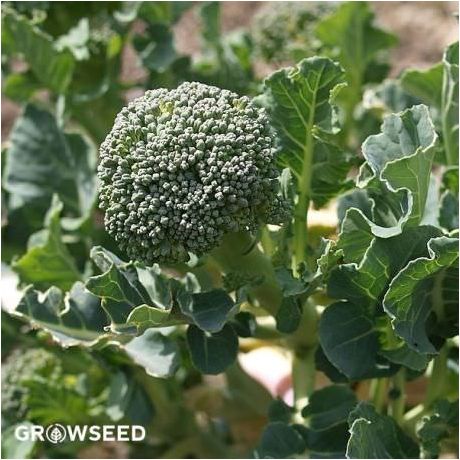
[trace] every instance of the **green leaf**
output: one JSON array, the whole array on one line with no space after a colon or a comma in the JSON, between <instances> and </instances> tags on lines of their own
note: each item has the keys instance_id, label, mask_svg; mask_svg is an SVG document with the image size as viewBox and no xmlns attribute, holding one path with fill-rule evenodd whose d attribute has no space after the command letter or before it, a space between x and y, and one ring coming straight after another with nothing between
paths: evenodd
<instances>
[{"instance_id":1,"label":"green leaf","mask_svg":"<svg viewBox=\"0 0 460 460\"><path fill-rule=\"evenodd\" d=\"M332 131L334 126L332 101L342 84L344 75L343 69L336 63L327 58L313 57L301 61L296 67L279 70L265 80L264 94L272 122L278 136L280 153L279 160L282 166L289 167L300 184L310 191L311 198L317 206L322 205L331 197L343 190L344 184L349 167L348 160L340 149L328 141L321 138L321 130ZM326 171L325 175L313 174L314 169Z\"/></svg>"},{"instance_id":2,"label":"green leaf","mask_svg":"<svg viewBox=\"0 0 460 460\"><path fill-rule=\"evenodd\" d=\"M398 274L392 281L383 301L384 310L391 316L394 329L397 334L404 339L413 350L425 354L436 354L437 350L429 340L426 330L426 324L429 314L433 311L437 317L437 321L442 322L449 310L453 311L458 310L458 303L454 298L445 300L443 291L444 287L442 282L448 268L458 264L458 239L446 237L432 238L428 243L428 257L421 257L410 261ZM449 282L445 288L450 289Z\"/></svg>"},{"instance_id":3,"label":"green leaf","mask_svg":"<svg viewBox=\"0 0 460 460\"><path fill-rule=\"evenodd\" d=\"M279 331L283 333L288 334L294 332L298 328L301 318L302 314L302 310L298 298L294 296L290 296L288 297L284 297L275 317L276 321L276 326Z\"/></svg>"},{"instance_id":4,"label":"green leaf","mask_svg":"<svg viewBox=\"0 0 460 460\"><path fill-rule=\"evenodd\" d=\"M258 447L257 448L255 454L256 458L289 458L293 456L301 454L305 449L305 444L303 438L296 430L296 429L283 422L272 422L267 425L264 430Z\"/></svg>"},{"instance_id":5,"label":"green leaf","mask_svg":"<svg viewBox=\"0 0 460 460\"><path fill-rule=\"evenodd\" d=\"M327 307L320 320L319 333L320 342L325 355L331 362L338 369L350 379L359 379L369 374L376 367L376 355L378 348L378 336L374 326L373 319L369 317L363 309L349 302L337 302Z\"/></svg>"},{"instance_id":6,"label":"green leaf","mask_svg":"<svg viewBox=\"0 0 460 460\"><path fill-rule=\"evenodd\" d=\"M218 374L222 372L233 363L236 358L238 350L238 338L231 325L227 324L222 330L216 333L209 333L205 332L193 325L189 326L187 333L187 341L193 363L203 374Z\"/></svg>"},{"instance_id":7,"label":"green leaf","mask_svg":"<svg viewBox=\"0 0 460 460\"><path fill-rule=\"evenodd\" d=\"M219 2L204 2L200 9L202 48L202 55L195 59L192 66L193 80L231 90L240 93L254 92L255 79L251 57L253 47L249 34L241 30L226 34L222 34L220 23L221 19L221 7Z\"/></svg>"},{"instance_id":8,"label":"green leaf","mask_svg":"<svg viewBox=\"0 0 460 460\"><path fill-rule=\"evenodd\" d=\"M441 202L439 212L439 222L440 226L444 228L448 231L452 231L459 228L459 201L457 197L450 191L446 191L441 198Z\"/></svg>"},{"instance_id":9,"label":"green leaf","mask_svg":"<svg viewBox=\"0 0 460 460\"><path fill-rule=\"evenodd\" d=\"M434 156L437 137L426 106L420 105L404 111L398 114L392 114L386 117L382 126L382 133L368 137L362 148L366 162L361 169L361 176L358 180L358 186L362 188L368 187L375 202L374 219L377 223L371 222L363 213L362 218L367 221L374 235L385 238L401 233L403 226L417 226L422 219L428 192L432 164ZM367 168L371 176L364 177Z\"/></svg>"},{"instance_id":10,"label":"green leaf","mask_svg":"<svg viewBox=\"0 0 460 460\"><path fill-rule=\"evenodd\" d=\"M307 426L303 433L307 448L316 453L320 453L323 457L326 453L330 458L334 455L340 458L344 456L348 438L348 426L347 422L349 414L356 404L357 400L353 391L346 386L333 385L316 391L311 395L308 405L302 411L302 415L307 421Z\"/></svg>"},{"instance_id":11,"label":"green leaf","mask_svg":"<svg viewBox=\"0 0 460 460\"><path fill-rule=\"evenodd\" d=\"M340 96L347 108L347 115L352 116L354 107L361 99L363 85L368 81L382 81L389 69L379 61L381 53L397 43L396 37L374 26L374 15L367 2L357 1L343 3L331 14L318 23L316 30L316 35L325 47L329 49L330 54L335 55L345 70L348 84Z\"/></svg>"},{"instance_id":12,"label":"green leaf","mask_svg":"<svg viewBox=\"0 0 460 460\"><path fill-rule=\"evenodd\" d=\"M397 349L404 344L395 339L390 347L385 343L379 344L377 338L378 334L382 299L391 288L391 284L404 270L407 265L420 258L426 258L430 254L429 241L441 237L440 229L428 226L408 228L400 235L390 238L379 238L371 237L369 242L370 231L363 222L363 227L343 227L336 246L343 252L346 263L333 267L329 275L327 290L329 296L349 301L333 304L326 309L320 321L320 340L324 353L334 366L350 378L359 378L377 370L378 354L394 363L409 365L409 367L419 369L424 367L430 357L416 356L418 350ZM454 308L450 308L447 316L452 319ZM413 286L406 291L411 295ZM344 223L350 223L351 219L345 219ZM358 358L348 359L356 354ZM345 327L347 320L352 323ZM358 252L356 248L360 248L363 252Z\"/></svg>"},{"instance_id":13,"label":"green leaf","mask_svg":"<svg viewBox=\"0 0 460 460\"><path fill-rule=\"evenodd\" d=\"M143 367L148 375L155 377L165 378L174 375L179 366L179 351L177 346L173 340L156 330L150 329L145 331L142 335L133 339L123 347L126 352L135 363Z\"/></svg>"},{"instance_id":14,"label":"green leaf","mask_svg":"<svg viewBox=\"0 0 460 460\"><path fill-rule=\"evenodd\" d=\"M140 334L150 327L161 327L175 324L180 318L173 317L172 310L174 301L172 291L171 280L167 279L158 266L149 267L147 268L131 262L126 263L119 259L113 254L101 247L97 246L91 249L91 258L103 273L89 278L86 283L86 288L101 299L103 308L107 313L111 322L111 330L116 333Z\"/></svg>"},{"instance_id":15,"label":"green leaf","mask_svg":"<svg viewBox=\"0 0 460 460\"><path fill-rule=\"evenodd\" d=\"M38 289L46 289L52 286L56 286L64 290L70 289L74 282L82 279L81 275L77 268L73 259L64 243L63 243L60 224L60 216L63 206L57 197L54 196L52 205L46 218L46 228L32 235L29 239L27 252L20 258L12 263L12 268L19 276L21 283L33 283Z\"/></svg>"},{"instance_id":16,"label":"green leaf","mask_svg":"<svg viewBox=\"0 0 460 460\"><path fill-rule=\"evenodd\" d=\"M155 2L139 2L140 6L138 16L146 21L150 24L164 24L173 25L181 17L182 13L192 6L192 2L184 1L169 2L167 1L157 1Z\"/></svg>"},{"instance_id":17,"label":"green leaf","mask_svg":"<svg viewBox=\"0 0 460 460\"><path fill-rule=\"evenodd\" d=\"M286 404L283 400L279 399L274 399L270 404L268 411L268 417L270 422L280 422L289 423L295 413L294 408Z\"/></svg>"},{"instance_id":18,"label":"green leaf","mask_svg":"<svg viewBox=\"0 0 460 460\"><path fill-rule=\"evenodd\" d=\"M210 1L208 2L204 2L200 9L200 15L202 24L202 28L201 33L203 39L209 46L213 47L219 44L220 40L220 6L219 2L215 1Z\"/></svg>"},{"instance_id":19,"label":"green leaf","mask_svg":"<svg viewBox=\"0 0 460 460\"><path fill-rule=\"evenodd\" d=\"M444 148L445 160L448 165L454 165L458 164L458 156L459 144L458 140L459 110L458 102L459 96L458 57L459 53L458 46L458 41L449 46L444 53L442 62L425 71L415 70L409 70L404 73L401 78L401 83L404 89L416 96L439 111L440 117L440 130L442 134L442 140Z\"/></svg>"},{"instance_id":20,"label":"green leaf","mask_svg":"<svg viewBox=\"0 0 460 460\"><path fill-rule=\"evenodd\" d=\"M322 372L334 383L346 383L350 380L342 373L329 361L324 352L320 344L319 344L315 353L315 365L316 369Z\"/></svg>"},{"instance_id":21,"label":"green leaf","mask_svg":"<svg viewBox=\"0 0 460 460\"><path fill-rule=\"evenodd\" d=\"M174 38L173 33L168 25L154 24L147 27L143 35L136 35L133 40L133 44L144 66L148 69L157 72L164 72L170 68L177 60L180 56L176 52L174 44Z\"/></svg>"},{"instance_id":22,"label":"green leaf","mask_svg":"<svg viewBox=\"0 0 460 460\"><path fill-rule=\"evenodd\" d=\"M231 297L223 289L215 289L210 291L201 293L194 293L192 294L185 292L178 298L180 308L183 314L189 317L198 327L204 331L213 333L220 332L229 318L235 311L237 307Z\"/></svg>"},{"instance_id":23,"label":"green leaf","mask_svg":"<svg viewBox=\"0 0 460 460\"><path fill-rule=\"evenodd\" d=\"M413 96L410 91L406 91L401 81L392 79L387 79L374 89L366 90L363 104L375 110L379 108L384 111L384 114L395 112L400 112L413 106L423 103L430 105L430 102L426 102L425 98Z\"/></svg>"},{"instance_id":24,"label":"green leaf","mask_svg":"<svg viewBox=\"0 0 460 460\"><path fill-rule=\"evenodd\" d=\"M75 388L65 384L64 380L66 376L61 376L60 381L55 381L39 376L35 376L25 382L28 392L26 398L26 402L29 409L28 416L36 422L45 425L54 423L81 424L90 423L91 419L90 413L92 401L85 395L80 394Z\"/></svg>"},{"instance_id":25,"label":"green leaf","mask_svg":"<svg viewBox=\"0 0 460 460\"><path fill-rule=\"evenodd\" d=\"M445 400L440 400L435 404L432 415L426 416L420 421L417 427L417 437L421 440L422 458L438 458L441 452L441 448L440 444L444 439L457 436L459 423L459 417L458 400L452 402Z\"/></svg>"},{"instance_id":26,"label":"green leaf","mask_svg":"<svg viewBox=\"0 0 460 460\"><path fill-rule=\"evenodd\" d=\"M415 371L423 371L427 366L432 357L431 355L422 355L414 351L407 346L407 344L403 344L403 345L397 348L392 349L388 350L379 350L380 355L387 359L393 363L402 365L406 367Z\"/></svg>"},{"instance_id":27,"label":"green leaf","mask_svg":"<svg viewBox=\"0 0 460 460\"><path fill-rule=\"evenodd\" d=\"M67 209L77 216L82 216L90 210L94 203L96 190L94 177L95 167L95 154L94 147L78 134L64 134L52 114L33 105L29 104L25 109L23 114L17 119L10 137L10 142L4 174L4 187L14 198L14 207L31 206L37 206L44 211L48 207L53 194L57 193Z\"/></svg>"},{"instance_id":28,"label":"green leaf","mask_svg":"<svg viewBox=\"0 0 460 460\"><path fill-rule=\"evenodd\" d=\"M443 143L445 148L446 160L448 165L458 164L459 144L459 51L459 44L456 42L448 47L443 56L443 65L444 71L442 89L441 118L442 125Z\"/></svg>"},{"instance_id":29,"label":"green leaf","mask_svg":"<svg viewBox=\"0 0 460 460\"><path fill-rule=\"evenodd\" d=\"M105 335L105 330L108 324L108 319L101 307L99 299L86 290L82 283L77 282L66 296L59 288L51 287L41 298L39 292L30 287L26 289L22 298L14 312L21 317L25 318L35 327L39 327L49 332L54 339L65 346L78 345L91 345Z\"/></svg>"},{"instance_id":30,"label":"green leaf","mask_svg":"<svg viewBox=\"0 0 460 460\"><path fill-rule=\"evenodd\" d=\"M406 458L419 458L419 450L417 444L401 430L394 420L390 416L379 415L369 403L361 402L350 414L349 420L350 430L350 438L348 442L346 454L347 458L355 458L378 459L393 458L397 459Z\"/></svg>"},{"instance_id":31,"label":"green leaf","mask_svg":"<svg viewBox=\"0 0 460 460\"><path fill-rule=\"evenodd\" d=\"M459 226L459 171L458 167L450 167L445 170L442 180L439 215L439 225L449 231L457 230Z\"/></svg>"},{"instance_id":32,"label":"green leaf","mask_svg":"<svg viewBox=\"0 0 460 460\"><path fill-rule=\"evenodd\" d=\"M106 412L110 419L116 422L123 420L127 420L133 424L147 425L151 420L155 412L148 396L140 384L123 372L121 371L113 375L110 386Z\"/></svg>"},{"instance_id":33,"label":"green leaf","mask_svg":"<svg viewBox=\"0 0 460 460\"><path fill-rule=\"evenodd\" d=\"M440 229L430 226L409 228L400 235L387 239L373 237L369 240L370 232L363 227L356 227L355 235L350 231L351 227L342 228L337 247L343 251L345 262L351 262L334 267L330 274L328 286L328 295L335 298L350 300L368 311L371 315L375 313L375 307L380 302L384 292L393 278L410 260L427 255L427 244L430 239L441 235ZM363 253L358 253L355 247L362 243Z\"/></svg>"},{"instance_id":34,"label":"green leaf","mask_svg":"<svg viewBox=\"0 0 460 460\"><path fill-rule=\"evenodd\" d=\"M2 16L5 38L12 46L14 52L22 55L36 77L43 85L60 94L65 92L71 80L75 64L73 55L67 50L60 51L53 42L53 38L42 31L30 21L26 18L17 14L14 10L8 8Z\"/></svg>"},{"instance_id":35,"label":"green leaf","mask_svg":"<svg viewBox=\"0 0 460 460\"><path fill-rule=\"evenodd\" d=\"M401 76L400 81L404 90L420 99L424 103L438 108L441 106L442 94L443 68L443 64L436 64L436 65L426 70L406 70Z\"/></svg>"},{"instance_id":36,"label":"green leaf","mask_svg":"<svg viewBox=\"0 0 460 460\"><path fill-rule=\"evenodd\" d=\"M18 442L15 432L18 427L22 426L30 432L34 426L31 422L25 421L24 422L7 427L2 433L2 439L1 452L3 458L22 459L33 458L32 455L37 441L30 439Z\"/></svg>"},{"instance_id":37,"label":"green leaf","mask_svg":"<svg viewBox=\"0 0 460 460\"><path fill-rule=\"evenodd\" d=\"M18 102L25 102L29 100L36 91L40 89L43 86L37 81L31 71L20 73L12 73L6 76L3 87L3 92L6 97Z\"/></svg>"}]
</instances>

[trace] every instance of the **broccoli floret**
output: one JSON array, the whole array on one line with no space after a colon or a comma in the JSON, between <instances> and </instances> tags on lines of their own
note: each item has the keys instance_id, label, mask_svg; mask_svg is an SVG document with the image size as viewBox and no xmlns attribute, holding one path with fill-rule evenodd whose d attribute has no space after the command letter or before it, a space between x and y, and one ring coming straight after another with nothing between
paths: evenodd
<instances>
[{"instance_id":1,"label":"broccoli floret","mask_svg":"<svg viewBox=\"0 0 460 460\"><path fill-rule=\"evenodd\" d=\"M187 261L190 253L201 255L218 246L225 234L242 230L253 230L262 223L278 223L273 221L282 219L284 205L277 195L279 183L274 139L265 110L256 106L248 97L241 97L230 91L194 82L186 82L173 90L159 89L151 90L132 102L119 113L112 129L101 146L98 173L100 180L100 206L105 212L105 227L130 258L148 263Z\"/></svg>"},{"instance_id":2,"label":"broccoli floret","mask_svg":"<svg viewBox=\"0 0 460 460\"><path fill-rule=\"evenodd\" d=\"M314 29L319 20L332 12L335 7L335 2L319 2L269 2L258 11L254 18L252 26L252 35L256 51L265 61L286 62L295 62L309 55L314 55L319 51L320 43L315 37Z\"/></svg>"},{"instance_id":3,"label":"broccoli floret","mask_svg":"<svg viewBox=\"0 0 460 460\"><path fill-rule=\"evenodd\" d=\"M29 392L27 383L30 379L40 376L51 380L59 377L62 371L60 360L53 354L43 349L27 349L29 350L15 349L8 357L6 361L2 366L1 389L2 413L9 421L21 421L26 417L27 409L27 403L26 399Z\"/></svg>"}]
</instances>

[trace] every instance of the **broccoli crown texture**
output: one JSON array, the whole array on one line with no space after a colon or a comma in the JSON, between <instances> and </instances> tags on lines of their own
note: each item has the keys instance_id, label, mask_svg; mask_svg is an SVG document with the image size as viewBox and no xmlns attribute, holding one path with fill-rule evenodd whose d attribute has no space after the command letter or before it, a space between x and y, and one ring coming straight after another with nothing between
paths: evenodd
<instances>
[{"instance_id":1,"label":"broccoli crown texture","mask_svg":"<svg viewBox=\"0 0 460 460\"><path fill-rule=\"evenodd\" d=\"M150 264L156 262L175 262L188 260L190 253L202 255L218 245L225 234L245 229L252 230L262 222L273 223L281 217L283 206L277 194L279 184L275 158L274 140L265 111L252 103L248 97L241 97L227 90L194 82L186 82L173 90L159 89L151 90L132 102L119 113L112 129L101 146L98 173L100 180L100 206L105 212L105 227L130 258Z\"/></svg>"},{"instance_id":2,"label":"broccoli crown texture","mask_svg":"<svg viewBox=\"0 0 460 460\"><path fill-rule=\"evenodd\" d=\"M30 380L39 376L49 379L57 378L61 370L60 360L53 354L43 349L27 349L29 350L15 349L8 357L6 361L2 366L1 387L2 414L8 419L14 421L22 421L26 415L27 409L27 403L26 399L29 392L27 384Z\"/></svg>"}]
</instances>

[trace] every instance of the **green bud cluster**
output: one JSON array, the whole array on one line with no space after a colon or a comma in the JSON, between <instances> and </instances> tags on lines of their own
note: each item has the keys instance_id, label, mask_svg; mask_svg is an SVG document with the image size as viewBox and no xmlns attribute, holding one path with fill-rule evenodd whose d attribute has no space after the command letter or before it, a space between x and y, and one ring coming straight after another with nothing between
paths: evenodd
<instances>
[{"instance_id":1,"label":"green bud cluster","mask_svg":"<svg viewBox=\"0 0 460 460\"><path fill-rule=\"evenodd\" d=\"M105 227L130 258L150 264L157 262L176 262L188 260L190 252L200 256L216 247L226 233L254 229L261 223L272 223L284 213L277 211L282 204L278 197L278 171L275 165L275 143L265 111L254 104L246 97L240 97L230 91L194 82L186 82L173 90L159 89L151 90L132 102L119 113L112 129L101 146L98 173L100 180L100 206L105 212Z\"/></svg>"},{"instance_id":2,"label":"green bud cluster","mask_svg":"<svg viewBox=\"0 0 460 460\"><path fill-rule=\"evenodd\" d=\"M27 409L28 381L39 376L51 380L60 376L62 371L60 361L55 355L43 349L27 349L29 350L15 349L8 357L6 361L2 366L1 387L2 415L11 421L22 421L26 416Z\"/></svg>"},{"instance_id":3,"label":"green bud cluster","mask_svg":"<svg viewBox=\"0 0 460 460\"><path fill-rule=\"evenodd\" d=\"M233 292L245 286L255 286L259 284L263 281L263 276L251 274L246 272L234 271L228 273L223 276L222 281L224 289L228 292Z\"/></svg>"},{"instance_id":4,"label":"green bud cluster","mask_svg":"<svg viewBox=\"0 0 460 460\"><path fill-rule=\"evenodd\" d=\"M268 62L296 62L304 57L318 53L320 44L316 38L314 29L319 20L332 12L335 7L335 2L294 2L286 1L284 2L268 2L256 13L252 26L252 35L256 50L261 57Z\"/></svg>"}]
</instances>

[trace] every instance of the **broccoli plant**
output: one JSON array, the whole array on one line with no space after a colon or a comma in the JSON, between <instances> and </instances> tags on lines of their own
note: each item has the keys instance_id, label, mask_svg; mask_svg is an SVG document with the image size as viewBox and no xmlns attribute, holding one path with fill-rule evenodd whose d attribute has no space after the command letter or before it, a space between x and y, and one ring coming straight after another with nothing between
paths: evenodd
<instances>
[{"instance_id":1,"label":"broccoli plant","mask_svg":"<svg viewBox=\"0 0 460 460\"><path fill-rule=\"evenodd\" d=\"M260 57L243 31L240 42L221 35L218 3L146 2L95 4L86 12L77 7L37 2L31 7L21 3L3 8L5 95L23 105L3 150L4 245L3 270L8 287L18 284L18 298L2 297L4 362L2 381L4 457L88 457L104 447L91 441L57 446L44 443L21 444L13 435L18 424L124 424L144 426L146 439L120 443L127 458L428 458L457 454L458 414L458 43L448 46L440 64L426 70L407 70L398 78L384 80L388 67L384 51L395 43L394 37L374 25L371 6L360 1L329 6L293 23L313 38L315 57L297 47L297 39L284 38L296 51L295 64L274 70L260 82L251 74ZM194 60L178 52L173 41L183 17L199 10L205 51ZM137 81L122 81L119 68L126 54L135 52L145 74ZM90 69L99 68L101 52L104 56L103 75ZM16 70L19 59L27 70Z\"/></svg>"}]
</instances>

